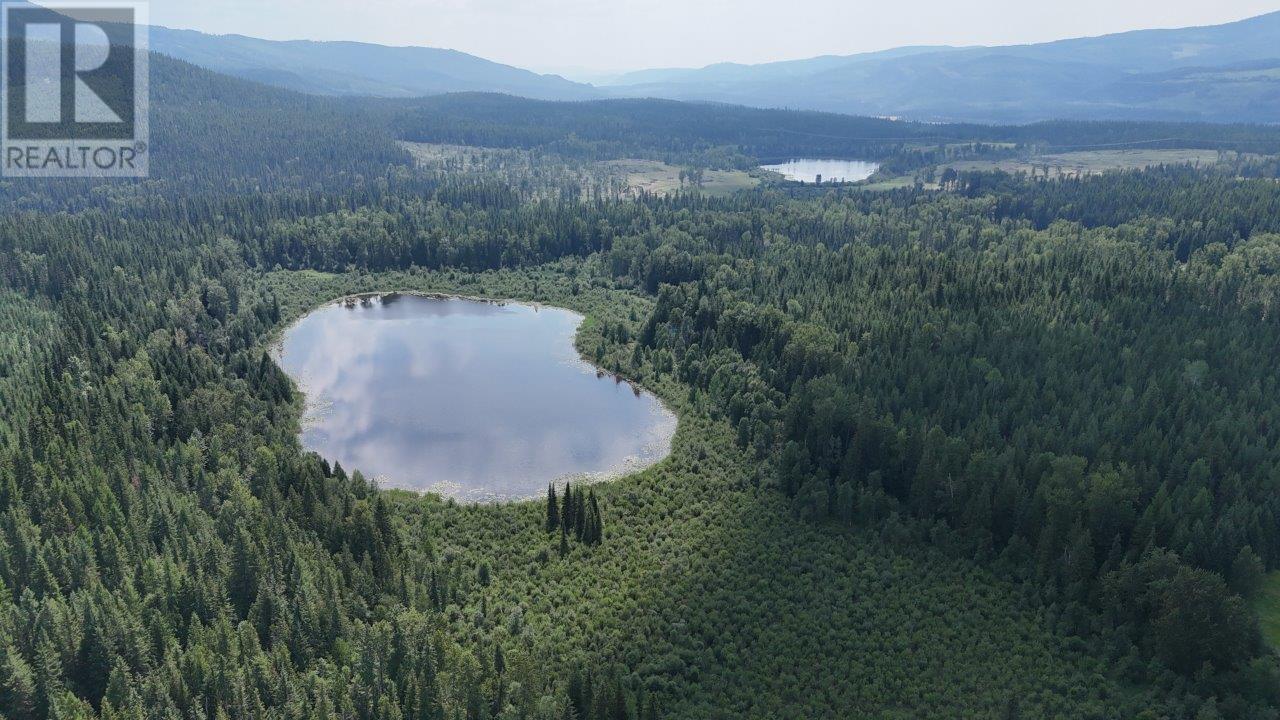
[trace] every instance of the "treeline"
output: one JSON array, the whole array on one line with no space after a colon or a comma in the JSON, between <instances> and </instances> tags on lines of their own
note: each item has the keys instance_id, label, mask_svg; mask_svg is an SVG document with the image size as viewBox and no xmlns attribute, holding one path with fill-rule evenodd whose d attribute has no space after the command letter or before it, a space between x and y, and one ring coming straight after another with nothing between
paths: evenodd
<instances>
[{"instance_id":1,"label":"treeline","mask_svg":"<svg viewBox=\"0 0 1280 720\"><path fill-rule=\"evenodd\" d=\"M822 113L781 111L650 99L583 102L538 101L504 95L461 93L409 101L385 101L385 109L394 116L392 127L396 136L413 141L550 150L567 156L598 160L628 157L655 157L684 165L751 168L758 158L791 157L816 153L825 156L880 158L900 151L906 143L918 140L931 144L960 137L932 126Z\"/></svg>"},{"instance_id":2,"label":"treeline","mask_svg":"<svg viewBox=\"0 0 1280 720\"><path fill-rule=\"evenodd\" d=\"M1273 125L1178 122L1057 120L1003 127L996 131L1006 141L1035 145L1044 152L1102 149L1164 149L1187 148L1228 150L1265 155L1280 153L1280 129Z\"/></svg>"},{"instance_id":3,"label":"treeline","mask_svg":"<svg viewBox=\"0 0 1280 720\"><path fill-rule=\"evenodd\" d=\"M1209 125L1188 123L1056 121L1017 126L913 123L826 113L760 109L736 106L651 99L631 99L578 102L539 101L494 94L462 93L415 100L379 100L379 111L391 114L393 133L401 139L497 147L544 148L571 156L607 159L631 155L690 161L713 167L742 166L754 159L824 156L883 160L906 168L939 161L967 146L969 152L958 157L999 157L1014 150L1001 144L1053 151L1117 148L1204 148L1263 154L1280 153L1280 131L1269 125Z\"/></svg>"}]
</instances>

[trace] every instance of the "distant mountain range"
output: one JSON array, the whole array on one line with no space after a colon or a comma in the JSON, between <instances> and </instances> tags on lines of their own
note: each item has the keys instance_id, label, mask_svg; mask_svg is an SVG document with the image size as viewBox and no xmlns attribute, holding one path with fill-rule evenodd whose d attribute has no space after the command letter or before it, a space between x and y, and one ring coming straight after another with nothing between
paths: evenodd
<instances>
[{"instance_id":1,"label":"distant mountain range","mask_svg":"<svg viewBox=\"0 0 1280 720\"><path fill-rule=\"evenodd\" d=\"M422 47L393 47L357 42L274 41L238 35L212 35L189 30L177 30L156 26L151 29L150 42L152 50L219 72L308 93L328 95L366 95L384 97L414 97L466 91L497 92L539 99L572 100L600 97L602 93L589 85L572 82L556 75L543 75L453 50Z\"/></svg>"},{"instance_id":2,"label":"distant mountain range","mask_svg":"<svg viewBox=\"0 0 1280 720\"><path fill-rule=\"evenodd\" d=\"M915 47L840 57L827 56L804 60L756 65L718 64L699 69L643 71L622 76L606 89L617 95L703 100L859 114L900 116L931 121L1024 122L1054 118L1097 119L1141 119L1280 122L1280 12L1222 25L1172 30L1148 30L1038 44L997 47Z\"/></svg>"},{"instance_id":3,"label":"distant mountain range","mask_svg":"<svg viewBox=\"0 0 1280 720\"><path fill-rule=\"evenodd\" d=\"M314 94L406 97L469 91L497 92L547 100L580 100L607 97L653 97L939 121L1022 123L1048 119L1116 119L1280 123L1280 16L1278 12L1224 25L1170 30L1148 30L1038 44L997 47L911 46L878 52L751 65L723 63L696 69L654 69L629 73L598 87L500 64L457 51L417 47L391 47L353 42L271 41L236 35L221 36L155 27L151 37L153 50L218 71Z\"/></svg>"}]
</instances>

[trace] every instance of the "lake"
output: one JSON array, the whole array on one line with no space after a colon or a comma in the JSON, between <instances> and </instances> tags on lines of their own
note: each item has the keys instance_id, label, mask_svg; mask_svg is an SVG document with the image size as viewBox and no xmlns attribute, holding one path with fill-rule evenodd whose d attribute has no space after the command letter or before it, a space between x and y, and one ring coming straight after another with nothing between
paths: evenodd
<instances>
[{"instance_id":1,"label":"lake","mask_svg":"<svg viewBox=\"0 0 1280 720\"><path fill-rule=\"evenodd\" d=\"M856 160L824 159L793 159L780 164L761 165L762 169L780 173L788 180L814 183L820 175L823 182L855 182L867 179L879 169L879 163Z\"/></svg>"},{"instance_id":2,"label":"lake","mask_svg":"<svg viewBox=\"0 0 1280 720\"><path fill-rule=\"evenodd\" d=\"M581 316L559 308L393 294L352 303L334 303L311 312L286 331L276 358L306 396L301 443L350 472L357 469L383 486L435 492L469 502L538 497L552 480L611 477L641 468L668 455L676 418L655 397L599 372L579 357L572 343Z\"/></svg>"}]
</instances>

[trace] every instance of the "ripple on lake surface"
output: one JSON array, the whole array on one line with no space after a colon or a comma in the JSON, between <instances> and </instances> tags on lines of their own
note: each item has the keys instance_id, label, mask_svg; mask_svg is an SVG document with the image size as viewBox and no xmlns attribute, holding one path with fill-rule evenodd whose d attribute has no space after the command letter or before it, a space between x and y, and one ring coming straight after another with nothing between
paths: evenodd
<instances>
[{"instance_id":1,"label":"ripple on lake surface","mask_svg":"<svg viewBox=\"0 0 1280 720\"><path fill-rule=\"evenodd\" d=\"M392 294L349 306L335 303L308 314L285 333L279 353L280 364L306 395L302 445L351 471L358 469L384 486L436 492L464 500L493 500L536 496L544 493L548 482L573 476L608 477L648 465L668 454L676 418L655 398L596 370L578 357L572 341L581 317L564 309Z\"/></svg>"}]
</instances>

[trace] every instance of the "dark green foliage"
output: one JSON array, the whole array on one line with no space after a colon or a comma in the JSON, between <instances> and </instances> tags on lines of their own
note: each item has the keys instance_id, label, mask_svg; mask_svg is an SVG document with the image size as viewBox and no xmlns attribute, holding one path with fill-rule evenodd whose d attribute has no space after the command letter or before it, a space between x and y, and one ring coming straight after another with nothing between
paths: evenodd
<instances>
[{"instance_id":1,"label":"dark green foliage","mask_svg":"<svg viewBox=\"0 0 1280 720\"><path fill-rule=\"evenodd\" d=\"M1114 613L1101 597L1104 577L1164 547L1168 579L1142 575L1140 585L1177 587L1178 601L1153 589L1158 610L1114 621L1139 647L1181 673L1237 670L1264 652L1245 606L1224 585L1245 545L1269 568L1280 562L1274 451L1272 416L1276 416L1268 358L1279 337L1273 321L1274 287L1247 271L1275 253L1277 237L1261 234L1208 245L1184 264L1161 224L1087 228L1057 223L1040 232L1026 222L987 219L991 198L939 198L921 208L918 193L876 202L874 226L858 213L862 199L827 198L820 217L804 202L775 205L764 218L764 235L782 227L791 241L731 246L715 243L713 210L689 225L702 244L685 246L677 267L721 262L715 273L660 288L658 307L640 337L653 353L669 355L678 378L705 390L707 400L737 426L740 443L775 463L779 486L806 516L852 520L877 496L921 519L938 520L967 534L978 552L1001 555L1045 587L1046 596L1065 605L1082 628ZM1152 184L1151 175L1114 175L1090 182L1119 195ZM1275 199L1275 190L1261 183L1239 183L1229 192ZM1028 193L1072 197L1079 183L1028 187ZM1214 186L1179 177L1192 198ZM849 229L846 240L829 231L836 222ZM1257 211L1260 223L1275 222L1268 210ZM671 252L661 245L650 249L651 258Z\"/></svg>"},{"instance_id":2,"label":"dark green foliage","mask_svg":"<svg viewBox=\"0 0 1280 720\"><path fill-rule=\"evenodd\" d=\"M1245 598L1252 598L1262 587L1265 580L1265 568L1260 558L1255 554L1249 546L1242 547L1232 564L1227 577L1231 590Z\"/></svg>"},{"instance_id":3,"label":"dark green foliage","mask_svg":"<svg viewBox=\"0 0 1280 720\"><path fill-rule=\"evenodd\" d=\"M1137 639L1173 669L1189 674L1200 670L1232 667L1251 654L1257 643L1256 627L1242 599L1227 593L1222 578L1212 573L1187 567L1171 554L1157 551L1143 557L1137 564L1122 567L1106 579L1111 610L1122 624L1131 625Z\"/></svg>"},{"instance_id":4,"label":"dark green foliage","mask_svg":"<svg viewBox=\"0 0 1280 720\"><path fill-rule=\"evenodd\" d=\"M581 489L574 488L569 482L565 484L562 504L557 504L554 485L548 487L546 517L546 529L549 533L559 529L561 536L560 551L562 555L568 551L567 538L571 536L580 542L590 545L599 544L603 538L603 521L594 489L589 489L585 495Z\"/></svg>"},{"instance_id":5,"label":"dark green foliage","mask_svg":"<svg viewBox=\"0 0 1280 720\"><path fill-rule=\"evenodd\" d=\"M561 527L560 512L559 503L557 499L554 484L549 484L546 505L546 519L545 526L548 533L553 532Z\"/></svg>"}]
</instances>

